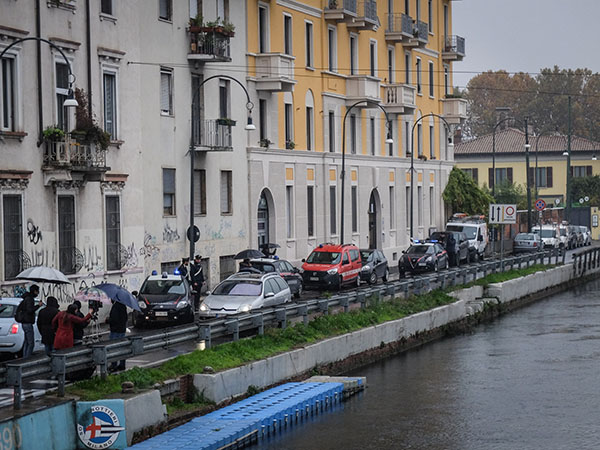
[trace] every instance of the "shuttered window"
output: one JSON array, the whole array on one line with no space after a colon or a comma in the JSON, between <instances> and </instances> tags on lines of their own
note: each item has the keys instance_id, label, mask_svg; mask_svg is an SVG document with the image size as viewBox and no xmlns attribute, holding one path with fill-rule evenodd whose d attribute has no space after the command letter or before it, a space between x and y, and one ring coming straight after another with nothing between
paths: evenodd
<instances>
[{"instance_id":1,"label":"shuttered window","mask_svg":"<svg viewBox=\"0 0 600 450\"><path fill-rule=\"evenodd\" d=\"M104 95L104 130L111 135L111 139L115 140L117 137L117 128L116 123L117 111L116 88L116 75L113 73L103 73Z\"/></svg>"},{"instance_id":2,"label":"shuttered window","mask_svg":"<svg viewBox=\"0 0 600 450\"><path fill-rule=\"evenodd\" d=\"M122 266L121 262L120 217L120 198L117 196L106 196L106 242L107 248L106 252L107 268L109 270L119 270Z\"/></svg>"},{"instance_id":3,"label":"shuttered window","mask_svg":"<svg viewBox=\"0 0 600 450\"><path fill-rule=\"evenodd\" d=\"M15 72L15 61L11 58L2 58L0 61L1 65L0 70L0 130L13 131L15 130L15 113L16 107L15 102L17 91L16 93Z\"/></svg>"},{"instance_id":4,"label":"shuttered window","mask_svg":"<svg viewBox=\"0 0 600 450\"><path fill-rule=\"evenodd\" d=\"M314 186L307 186L307 212L308 232L308 236L310 237L314 236Z\"/></svg>"},{"instance_id":5,"label":"shuttered window","mask_svg":"<svg viewBox=\"0 0 600 450\"><path fill-rule=\"evenodd\" d=\"M220 196L221 214L232 214L232 171L221 171L221 179Z\"/></svg>"},{"instance_id":6,"label":"shuttered window","mask_svg":"<svg viewBox=\"0 0 600 450\"><path fill-rule=\"evenodd\" d=\"M172 0L159 0L159 18L164 20L168 20L168 21L172 20Z\"/></svg>"},{"instance_id":7,"label":"shuttered window","mask_svg":"<svg viewBox=\"0 0 600 450\"><path fill-rule=\"evenodd\" d=\"M336 186L330 186L330 234L333 235L337 234L337 230L336 209Z\"/></svg>"},{"instance_id":8,"label":"shuttered window","mask_svg":"<svg viewBox=\"0 0 600 450\"><path fill-rule=\"evenodd\" d=\"M194 197L194 215L207 215L206 206L206 171L203 169L197 170L194 171L194 184L195 188Z\"/></svg>"},{"instance_id":9,"label":"shuttered window","mask_svg":"<svg viewBox=\"0 0 600 450\"><path fill-rule=\"evenodd\" d=\"M176 192L175 183L175 169L163 169L163 215L168 216L175 216L175 196Z\"/></svg>"},{"instance_id":10,"label":"shuttered window","mask_svg":"<svg viewBox=\"0 0 600 450\"><path fill-rule=\"evenodd\" d=\"M75 208L73 196L58 196L58 226L59 248L59 267L62 272L66 274L72 274L76 272L75 263Z\"/></svg>"},{"instance_id":11,"label":"shuttered window","mask_svg":"<svg viewBox=\"0 0 600 450\"><path fill-rule=\"evenodd\" d=\"M23 232L22 209L22 199L20 195L3 195L3 224L4 246L4 278L7 280L13 279L23 270Z\"/></svg>"},{"instance_id":12,"label":"shuttered window","mask_svg":"<svg viewBox=\"0 0 600 450\"><path fill-rule=\"evenodd\" d=\"M113 7L112 0L101 0L101 13L109 15L113 15Z\"/></svg>"},{"instance_id":13,"label":"shuttered window","mask_svg":"<svg viewBox=\"0 0 600 450\"><path fill-rule=\"evenodd\" d=\"M173 102L172 95L172 71L168 69L161 69L160 78L160 106L162 115L172 115L173 113L172 106Z\"/></svg>"}]
</instances>

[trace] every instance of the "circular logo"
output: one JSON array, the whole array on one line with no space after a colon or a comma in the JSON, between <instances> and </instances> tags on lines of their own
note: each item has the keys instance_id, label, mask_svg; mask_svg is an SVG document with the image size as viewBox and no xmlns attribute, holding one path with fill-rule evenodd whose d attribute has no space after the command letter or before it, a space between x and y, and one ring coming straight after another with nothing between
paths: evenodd
<instances>
[{"instance_id":1,"label":"circular logo","mask_svg":"<svg viewBox=\"0 0 600 450\"><path fill-rule=\"evenodd\" d=\"M121 431L126 429L120 426L119 420L117 414L107 406L91 406L91 423L86 426L77 425L78 436L83 444L89 448L94 449L105 449L111 446L118 438Z\"/></svg>"},{"instance_id":2,"label":"circular logo","mask_svg":"<svg viewBox=\"0 0 600 450\"><path fill-rule=\"evenodd\" d=\"M546 206L546 204L544 200L542 199L538 199L535 204L535 207L538 211L542 211Z\"/></svg>"},{"instance_id":3,"label":"circular logo","mask_svg":"<svg viewBox=\"0 0 600 450\"><path fill-rule=\"evenodd\" d=\"M515 209L511 206L507 206L505 210L506 215L510 216L514 215L515 211Z\"/></svg>"}]
</instances>

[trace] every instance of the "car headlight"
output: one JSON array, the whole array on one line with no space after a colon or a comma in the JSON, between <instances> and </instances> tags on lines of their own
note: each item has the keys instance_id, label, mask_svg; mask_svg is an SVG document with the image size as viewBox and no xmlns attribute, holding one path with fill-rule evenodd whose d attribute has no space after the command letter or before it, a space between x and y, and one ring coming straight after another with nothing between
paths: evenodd
<instances>
[{"instance_id":1,"label":"car headlight","mask_svg":"<svg viewBox=\"0 0 600 450\"><path fill-rule=\"evenodd\" d=\"M205 312L209 311L209 307L204 303L202 303L199 308L199 309L201 312Z\"/></svg>"},{"instance_id":2,"label":"car headlight","mask_svg":"<svg viewBox=\"0 0 600 450\"><path fill-rule=\"evenodd\" d=\"M326 272L330 275L333 275L338 273L338 269L336 268L331 268L333 269L330 269Z\"/></svg>"},{"instance_id":3,"label":"car headlight","mask_svg":"<svg viewBox=\"0 0 600 450\"><path fill-rule=\"evenodd\" d=\"M247 304L243 305L238 308L238 312L249 312L251 310L251 306L250 304Z\"/></svg>"},{"instance_id":4,"label":"car headlight","mask_svg":"<svg viewBox=\"0 0 600 450\"><path fill-rule=\"evenodd\" d=\"M430 256L426 258L425 262L433 262L433 256Z\"/></svg>"},{"instance_id":5,"label":"car headlight","mask_svg":"<svg viewBox=\"0 0 600 450\"><path fill-rule=\"evenodd\" d=\"M364 266L361 269L361 271L369 271L371 269L369 265L368 264Z\"/></svg>"},{"instance_id":6,"label":"car headlight","mask_svg":"<svg viewBox=\"0 0 600 450\"><path fill-rule=\"evenodd\" d=\"M179 301L176 306L176 309L182 309L188 306L189 304L190 303L186 300L181 300L183 301Z\"/></svg>"},{"instance_id":7,"label":"car headlight","mask_svg":"<svg viewBox=\"0 0 600 450\"><path fill-rule=\"evenodd\" d=\"M147 306L145 302L140 300L139 302L138 300L138 306L141 308L139 309L145 310Z\"/></svg>"}]
</instances>

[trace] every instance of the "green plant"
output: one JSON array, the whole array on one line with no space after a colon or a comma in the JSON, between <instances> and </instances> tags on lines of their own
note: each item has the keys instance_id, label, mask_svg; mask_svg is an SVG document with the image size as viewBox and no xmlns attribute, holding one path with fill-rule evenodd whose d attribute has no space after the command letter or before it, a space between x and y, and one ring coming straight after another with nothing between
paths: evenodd
<instances>
[{"instance_id":1,"label":"green plant","mask_svg":"<svg viewBox=\"0 0 600 450\"><path fill-rule=\"evenodd\" d=\"M195 17L191 18L190 17L189 25L193 27L202 27L204 26L203 21L203 17L199 12Z\"/></svg>"},{"instance_id":2,"label":"green plant","mask_svg":"<svg viewBox=\"0 0 600 450\"><path fill-rule=\"evenodd\" d=\"M235 25L227 20L225 19L222 21L223 31L228 34L233 34L235 30Z\"/></svg>"},{"instance_id":3,"label":"green plant","mask_svg":"<svg viewBox=\"0 0 600 450\"><path fill-rule=\"evenodd\" d=\"M258 394L260 391L260 389L254 385L249 385L247 389L247 394L248 396L252 396Z\"/></svg>"},{"instance_id":4,"label":"green plant","mask_svg":"<svg viewBox=\"0 0 600 450\"><path fill-rule=\"evenodd\" d=\"M64 131L56 126L50 126L43 130L42 134L44 141L55 142L64 140L65 135Z\"/></svg>"},{"instance_id":5,"label":"green plant","mask_svg":"<svg viewBox=\"0 0 600 450\"><path fill-rule=\"evenodd\" d=\"M220 26L220 17L219 18L218 16L216 20L207 22L205 26L208 28L216 28Z\"/></svg>"},{"instance_id":6,"label":"green plant","mask_svg":"<svg viewBox=\"0 0 600 450\"><path fill-rule=\"evenodd\" d=\"M88 97L84 89L76 88L74 93L78 104L75 111L76 121L76 127L71 133L72 137L83 143L89 143L98 144L104 150L106 150L110 144L111 136L96 123L95 118L90 114L89 107Z\"/></svg>"},{"instance_id":7,"label":"green plant","mask_svg":"<svg viewBox=\"0 0 600 450\"><path fill-rule=\"evenodd\" d=\"M268 149L273 142L271 141L267 138L264 138L259 140L259 146L262 147L266 148Z\"/></svg>"},{"instance_id":8,"label":"green plant","mask_svg":"<svg viewBox=\"0 0 600 450\"><path fill-rule=\"evenodd\" d=\"M286 149L293 149L295 148L295 144L294 141L290 140L286 141Z\"/></svg>"},{"instance_id":9,"label":"green plant","mask_svg":"<svg viewBox=\"0 0 600 450\"><path fill-rule=\"evenodd\" d=\"M236 121L232 119L228 118L220 118L216 120L219 125L228 126L234 126L236 125Z\"/></svg>"}]
</instances>

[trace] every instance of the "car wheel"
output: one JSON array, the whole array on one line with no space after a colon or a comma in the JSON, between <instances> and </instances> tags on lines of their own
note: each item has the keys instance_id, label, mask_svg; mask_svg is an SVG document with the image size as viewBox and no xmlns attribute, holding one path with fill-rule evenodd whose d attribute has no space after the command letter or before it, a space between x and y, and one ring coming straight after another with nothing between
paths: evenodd
<instances>
[{"instance_id":1,"label":"car wheel","mask_svg":"<svg viewBox=\"0 0 600 450\"><path fill-rule=\"evenodd\" d=\"M338 282L336 287L338 291L342 289L343 281L343 277L340 275L338 278Z\"/></svg>"},{"instance_id":2,"label":"car wheel","mask_svg":"<svg viewBox=\"0 0 600 450\"><path fill-rule=\"evenodd\" d=\"M300 298L303 290L302 284L299 284L297 291L294 293L294 297L296 298Z\"/></svg>"},{"instance_id":3,"label":"car wheel","mask_svg":"<svg viewBox=\"0 0 600 450\"><path fill-rule=\"evenodd\" d=\"M370 274L368 282L370 284L376 284L377 282L377 275L374 269Z\"/></svg>"},{"instance_id":4,"label":"car wheel","mask_svg":"<svg viewBox=\"0 0 600 450\"><path fill-rule=\"evenodd\" d=\"M390 269L386 268L384 274L382 278L383 282L387 282L389 278L389 270Z\"/></svg>"}]
</instances>

